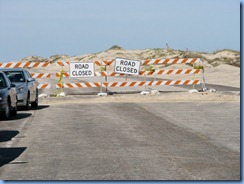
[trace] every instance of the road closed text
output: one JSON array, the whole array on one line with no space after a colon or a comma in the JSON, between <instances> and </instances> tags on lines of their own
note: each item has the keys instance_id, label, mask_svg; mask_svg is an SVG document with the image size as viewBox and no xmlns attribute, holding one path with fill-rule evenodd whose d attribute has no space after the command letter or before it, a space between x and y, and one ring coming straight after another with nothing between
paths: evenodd
<instances>
[{"instance_id":1,"label":"road closed text","mask_svg":"<svg viewBox=\"0 0 244 184\"><path fill-rule=\"evenodd\" d=\"M74 78L85 77L93 77L94 75L94 63L77 63L71 62L70 65L70 77Z\"/></svg>"},{"instance_id":2,"label":"road closed text","mask_svg":"<svg viewBox=\"0 0 244 184\"><path fill-rule=\"evenodd\" d=\"M116 58L114 72L123 74L138 75L139 75L140 69L140 61L124 59L120 58Z\"/></svg>"}]
</instances>

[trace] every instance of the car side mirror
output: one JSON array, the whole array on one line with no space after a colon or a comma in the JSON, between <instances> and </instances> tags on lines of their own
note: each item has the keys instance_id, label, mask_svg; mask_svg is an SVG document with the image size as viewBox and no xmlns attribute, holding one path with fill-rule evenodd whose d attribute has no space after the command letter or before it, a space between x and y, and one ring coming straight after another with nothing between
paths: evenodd
<instances>
[{"instance_id":1,"label":"car side mirror","mask_svg":"<svg viewBox=\"0 0 244 184\"><path fill-rule=\"evenodd\" d=\"M15 88L17 86L15 84L11 83L10 86L11 88Z\"/></svg>"},{"instance_id":2,"label":"car side mirror","mask_svg":"<svg viewBox=\"0 0 244 184\"><path fill-rule=\"evenodd\" d=\"M30 82L36 81L35 80L35 78L28 78L27 81Z\"/></svg>"}]
</instances>

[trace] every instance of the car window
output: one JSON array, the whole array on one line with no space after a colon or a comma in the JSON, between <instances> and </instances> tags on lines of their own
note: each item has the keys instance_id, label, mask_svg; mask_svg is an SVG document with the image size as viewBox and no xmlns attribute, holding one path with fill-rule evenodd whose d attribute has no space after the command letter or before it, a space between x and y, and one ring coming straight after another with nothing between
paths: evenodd
<instances>
[{"instance_id":1,"label":"car window","mask_svg":"<svg viewBox=\"0 0 244 184\"><path fill-rule=\"evenodd\" d=\"M29 72L27 71L25 71L25 72L27 76L27 78L31 78L31 76Z\"/></svg>"},{"instance_id":2,"label":"car window","mask_svg":"<svg viewBox=\"0 0 244 184\"><path fill-rule=\"evenodd\" d=\"M21 71L6 71L5 73L12 83L13 82L25 82L25 78L23 72Z\"/></svg>"},{"instance_id":3,"label":"car window","mask_svg":"<svg viewBox=\"0 0 244 184\"><path fill-rule=\"evenodd\" d=\"M7 87L6 82L4 78L3 74L0 74L0 88L3 89L1 88L6 88Z\"/></svg>"}]
</instances>

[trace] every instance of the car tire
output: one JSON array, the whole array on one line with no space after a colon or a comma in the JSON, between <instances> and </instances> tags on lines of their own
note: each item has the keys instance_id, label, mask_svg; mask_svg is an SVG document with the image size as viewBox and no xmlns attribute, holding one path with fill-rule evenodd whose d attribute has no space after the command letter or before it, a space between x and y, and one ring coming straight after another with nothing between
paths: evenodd
<instances>
[{"instance_id":1,"label":"car tire","mask_svg":"<svg viewBox=\"0 0 244 184\"><path fill-rule=\"evenodd\" d=\"M28 94L25 107L26 110L30 110L30 97L29 92Z\"/></svg>"},{"instance_id":2,"label":"car tire","mask_svg":"<svg viewBox=\"0 0 244 184\"><path fill-rule=\"evenodd\" d=\"M7 120L9 119L11 115L10 106L10 102L8 101L7 105L3 114L3 118Z\"/></svg>"},{"instance_id":3,"label":"car tire","mask_svg":"<svg viewBox=\"0 0 244 184\"><path fill-rule=\"evenodd\" d=\"M17 114L17 102L15 107L13 107L13 109L11 111L11 115L14 116L18 115Z\"/></svg>"},{"instance_id":4,"label":"car tire","mask_svg":"<svg viewBox=\"0 0 244 184\"><path fill-rule=\"evenodd\" d=\"M31 107L36 108L38 107L38 90L36 93L36 97L35 101L31 103Z\"/></svg>"}]
</instances>

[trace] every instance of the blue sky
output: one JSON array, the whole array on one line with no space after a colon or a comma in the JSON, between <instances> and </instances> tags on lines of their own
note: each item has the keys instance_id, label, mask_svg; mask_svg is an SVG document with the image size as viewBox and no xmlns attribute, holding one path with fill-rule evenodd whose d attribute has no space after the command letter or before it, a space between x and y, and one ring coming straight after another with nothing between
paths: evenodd
<instances>
[{"instance_id":1,"label":"blue sky","mask_svg":"<svg viewBox=\"0 0 244 184\"><path fill-rule=\"evenodd\" d=\"M211 52L222 49L227 49L240 50L240 1L236 0L131 0L24 0L0 0L0 61L5 62L19 60L27 56L36 55L46 57L57 54L78 55L103 51L116 44L128 49L165 48L167 42L171 48L184 50L188 48L193 51L202 51Z\"/></svg>"}]
</instances>

